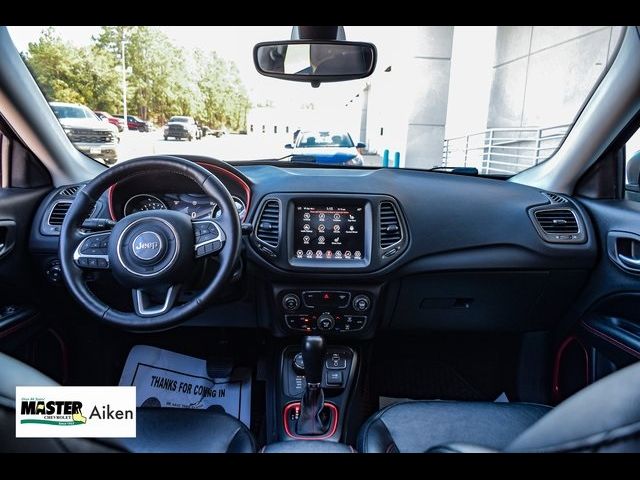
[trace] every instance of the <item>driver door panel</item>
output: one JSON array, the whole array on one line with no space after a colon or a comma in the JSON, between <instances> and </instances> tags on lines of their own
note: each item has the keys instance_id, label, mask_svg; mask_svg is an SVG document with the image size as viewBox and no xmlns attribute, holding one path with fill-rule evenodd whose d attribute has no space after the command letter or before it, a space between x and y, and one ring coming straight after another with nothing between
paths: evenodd
<instances>
[{"instance_id":1,"label":"driver door panel","mask_svg":"<svg viewBox=\"0 0 640 480\"><path fill-rule=\"evenodd\" d=\"M0 188L0 349L8 351L19 345L36 330L39 323L36 306L38 294L33 288L35 269L28 253L28 237L31 227L34 213L49 188L28 189L18 188Z\"/></svg>"}]
</instances>

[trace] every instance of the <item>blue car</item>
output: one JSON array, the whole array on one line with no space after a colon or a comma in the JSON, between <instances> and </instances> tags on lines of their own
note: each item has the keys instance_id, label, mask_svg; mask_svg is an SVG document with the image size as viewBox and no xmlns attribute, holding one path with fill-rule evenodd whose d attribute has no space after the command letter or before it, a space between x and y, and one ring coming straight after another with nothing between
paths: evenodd
<instances>
[{"instance_id":1,"label":"blue car","mask_svg":"<svg viewBox=\"0 0 640 480\"><path fill-rule=\"evenodd\" d=\"M335 165L363 166L363 158L358 150L366 147L364 143L355 144L348 133L343 133L327 131L303 131L298 134L294 144L287 144L284 148L293 149L291 161L323 164L337 166Z\"/></svg>"}]
</instances>

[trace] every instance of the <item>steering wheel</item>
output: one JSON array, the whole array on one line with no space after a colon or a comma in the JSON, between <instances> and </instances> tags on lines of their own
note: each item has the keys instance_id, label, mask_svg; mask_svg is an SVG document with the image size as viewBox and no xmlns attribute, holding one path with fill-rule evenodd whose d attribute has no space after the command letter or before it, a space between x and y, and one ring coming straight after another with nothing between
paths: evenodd
<instances>
[{"instance_id":1,"label":"steering wheel","mask_svg":"<svg viewBox=\"0 0 640 480\"><path fill-rule=\"evenodd\" d=\"M224 185L209 171L193 162L174 156L151 156L131 160L110 168L96 177L79 191L63 222L59 244L59 256L64 279L69 289L78 302L91 313L107 323L133 330L143 330L167 328L187 319L199 311L216 296L230 275L239 254L241 237L241 226L232 197ZM81 226L95 203L108 188L119 181L150 172L188 177L221 207L222 215L216 219L194 220L183 213L169 210L142 211L127 216L118 221L112 229L87 234ZM135 312L123 312L109 306L96 297L87 287L84 274L87 269L109 269L120 284L131 290ZM194 268L198 259L215 254L219 257L219 267L209 285L196 296L182 305L175 305L181 286Z\"/></svg>"}]
</instances>

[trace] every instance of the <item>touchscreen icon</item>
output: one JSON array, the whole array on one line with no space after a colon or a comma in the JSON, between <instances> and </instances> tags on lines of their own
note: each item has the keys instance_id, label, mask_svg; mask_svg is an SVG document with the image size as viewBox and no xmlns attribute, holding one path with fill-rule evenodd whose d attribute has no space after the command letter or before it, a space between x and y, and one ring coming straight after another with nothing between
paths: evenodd
<instances>
[{"instance_id":1,"label":"touchscreen icon","mask_svg":"<svg viewBox=\"0 0 640 480\"><path fill-rule=\"evenodd\" d=\"M333 255L331 250L327 250L325 254L325 257L328 258L332 258L332 254Z\"/></svg>"},{"instance_id":2,"label":"touchscreen icon","mask_svg":"<svg viewBox=\"0 0 640 480\"><path fill-rule=\"evenodd\" d=\"M316 253L316 258L322 258L323 256L323 252L321 250L317 250Z\"/></svg>"},{"instance_id":3,"label":"touchscreen icon","mask_svg":"<svg viewBox=\"0 0 640 480\"><path fill-rule=\"evenodd\" d=\"M342 258L342 254L341 250L337 250L335 253L335 257L336 259L341 258Z\"/></svg>"},{"instance_id":4,"label":"touchscreen icon","mask_svg":"<svg viewBox=\"0 0 640 480\"><path fill-rule=\"evenodd\" d=\"M361 257L361 252L358 250L357 249L354 253L354 258L356 259L360 259Z\"/></svg>"},{"instance_id":5,"label":"touchscreen icon","mask_svg":"<svg viewBox=\"0 0 640 480\"><path fill-rule=\"evenodd\" d=\"M349 216L349 220L353 220L351 221L355 220L355 216L351 214Z\"/></svg>"},{"instance_id":6,"label":"touchscreen icon","mask_svg":"<svg viewBox=\"0 0 640 480\"><path fill-rule=\"evenodd\" d=\"M340 226L341 225L337 224L333 226L333 231L336 232L336 233L340 231Z\"/></svg>"},{"instance_id":7,"label":"touchscreen icon","mask_svg":"<svg viewBox=\"0 0 640 480\"><path fill-rule=\"evenodd\" d=\"M303 215L303 219L305 220L309 220L310 218L310 214L309 212L305 212Z\"/></svg>"},{"instance_id":8,"label":"touchscreen icon","mask_svg":"<svg viewBox=\"0 0 640 480\"><path fill-rule=\"evenodd\" d=\"M304 254L305 253L301 250L297 250L296 255L297 258L302 258Z\"/></svg>"},{"instance_id":9,"label":"touchscreen icon","mask_svg":"<svg viewBox=\"0 0 640 480\"><path fill-rule=\"evenodd\" d=\"M306 256L307 258L311 258L313 257L313 253L312 250L307 250L306 252Z\"/></svg>"},{"instance_id":10,"label":"touchscreen icon","mask_svg":"<svg viewBox=\"0 0 640 480\"><path fill-rule=\"evenodd\" d=\"M325 237L323 236L319 236L318 239L318 244L324 244L325 242Z\"/></svg>"},{"instance_id":11,"label":"touchscreen icon","mask_svg":"<svg viewBox=\"0 0 640 480\"><path fill-rule=\"evenodd\" d=\"M319 215L319 219L320 221L324 221L325 219L325 215L324 213L320 213Z\"/></svg>"},{"instance_id":12,"label":"touchscreen icon","mask_svg":"<svg viewBox=\"0 0 640 480\"><path fill-rule=\"evenodd\" d=\"M334 220L336 221L340 221L341 217L339 213L335 213L333 217Z\"/></svg>"},{"instance_id":13,"label":"touchscreen icon","mask_svg":"<svg viewBox=\"0 0 640 480\"><path fill-rule=\"evenodd\" d=\"M303 229L305 231L310 231L310 225L308 224L304 224Z\"/></svg>"},{"instance_id":14,"label":"touchscreen icon","mask_svg":"<svg viewBox=\"0 0 640 480\"><path fill-rule=\"evenodd\" d=\"M354 226L350 226L349 229L350 231L354 231Z\"/></svg>"},{"instance_id":15,"label":"touchscreen icon","mask_svg":"<svg viewBox=\"0 0 640 480\"><path fill-rule=\"evenodd\" d=\"M310 237L307 235L306 234L303 238L303 243L305 244L309 244L310 240Z\"/></svg>"},{"instance_id":16,"label":"touchscreen icon","mask_svg":"<svg viewBox=\"0 0 640 480\"><path fill-rule=\"evenodd\" d=\"M320 224L318 227L318 231L320 232L324 232L325 230L325 226L324 224Z\"/></svg>"},{"instance_id":17,"label":"touchscreen icon","mask_svg":"<svg viewBox=\"0 0 640 480\"><path fill-rule=\"evenodd\" d=\"M351 258L351 251L347 250L346 252L345 250L344 257L348 259Z\"/></svg>"}]
</instances>

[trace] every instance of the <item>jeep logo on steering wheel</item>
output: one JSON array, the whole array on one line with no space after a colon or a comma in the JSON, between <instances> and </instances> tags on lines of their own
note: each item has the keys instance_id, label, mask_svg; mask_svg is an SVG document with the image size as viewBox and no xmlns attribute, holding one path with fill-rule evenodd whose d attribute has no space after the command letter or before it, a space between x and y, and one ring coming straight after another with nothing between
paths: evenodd
<instances>
[{"instance_id":1,"label":"jeep logo on steering wheel","mask_svg":"<svg viewBox=\"0 0 640 480\"><path fill-rule=\"evenodd\" d=\"M132 244L132 249L135 256L142 260L151 260L157 257L161 253L162 241L159 235L154 232L149 231L145 231L136 236Z\"/></svg>"}]
</instances>

